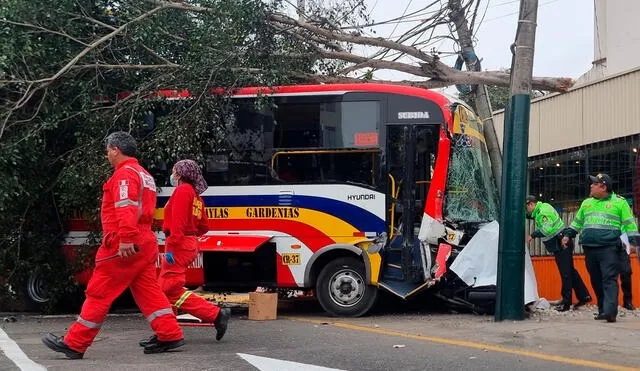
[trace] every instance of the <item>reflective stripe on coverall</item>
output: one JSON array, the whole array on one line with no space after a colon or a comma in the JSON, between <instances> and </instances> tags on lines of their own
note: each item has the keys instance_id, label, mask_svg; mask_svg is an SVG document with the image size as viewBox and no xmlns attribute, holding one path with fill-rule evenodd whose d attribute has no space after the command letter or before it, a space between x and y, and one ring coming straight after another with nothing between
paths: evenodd
<instances>
[{"instance_id":1,"label":"reflective stripe on coverall","mask_svg":"<svg viewBox=\"0 0 640 371\"><path fill-rule=\"evenodd\" d=\"M166 259L162 259L161 273L158 280L163 291L173 306L200 319L204 322L214 322L220 311L219 307L184 288L186 281L186 269L192 263L199 253L199 247L197 236L204 234L208 229L208 219L202 198L198 195L190 184L182 183L174 191L165 207L163 229L168 235L166 239L165 252L172 252L175 262L171 264L167 263Z\"/></svg>"}]
</instances>

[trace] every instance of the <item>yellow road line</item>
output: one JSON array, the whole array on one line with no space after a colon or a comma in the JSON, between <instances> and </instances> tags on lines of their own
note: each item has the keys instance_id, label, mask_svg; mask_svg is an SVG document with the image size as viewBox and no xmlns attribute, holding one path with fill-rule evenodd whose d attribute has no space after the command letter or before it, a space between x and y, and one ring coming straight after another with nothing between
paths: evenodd
<instances>
[{"instance_id":1,"label":"yellow road line","mask_svg":"<svg viewBox=\"0 0 640 371\"><path fill-rule=\"evenodd\" d=\"M443 338L426 336L368 327L360 326L337 322L330 322L306 318L283 316L281 318L296 321L317 324L327 324L342 328L385 335L394 336L429 342L486 350L509 354L517 355L551 361L581 366L599 368L608 370L623 371L639 371L640 368L631 367L566 357L534 352L525 350L512 349L494 345L479 343L468 341Z\"/></svg>"}]
</instances>

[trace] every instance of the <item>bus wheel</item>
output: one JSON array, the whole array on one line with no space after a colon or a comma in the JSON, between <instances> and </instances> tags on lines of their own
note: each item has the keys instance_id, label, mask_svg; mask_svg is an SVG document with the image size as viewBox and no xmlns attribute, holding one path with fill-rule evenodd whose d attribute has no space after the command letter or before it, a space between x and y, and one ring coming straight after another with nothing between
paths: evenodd
<instances>
[{"instance_id":1,"label":"bus wheel","mask_svg":"<svg viewBox=\"0 0 640 371\"><path fill-rule=\"evenodd\" d=\"M28 309L37 311L41 310L43 306L51 300L48 290L48 286L45 277L37 271L31 273L26 281L25 290L25 303Z\"/></svg>"},{"instance_id":2,"label":"bus wheel","mask_svg":"<svg viewBox=\"0 0 640 371\"><path fill-rule=\"evenodd\" d=\"M374 286L367 284L364 263L354 258L349 257L345 257L331 261L323 268L318 277L316 285L316 295L319 302L325 311L334 316L352 317L356 317L364 315L372 308L376 301L378 294L378 289Z\"/></svg>"}]
</instances>

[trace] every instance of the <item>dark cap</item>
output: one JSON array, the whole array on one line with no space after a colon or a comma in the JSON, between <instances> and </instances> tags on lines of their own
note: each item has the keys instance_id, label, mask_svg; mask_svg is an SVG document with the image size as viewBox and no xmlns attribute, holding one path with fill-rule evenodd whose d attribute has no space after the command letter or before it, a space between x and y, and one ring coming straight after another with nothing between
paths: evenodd
<instances>
[{"instance_id":1,"label":"dark cap","mask_svg":"<svg viewBox=\"0 0 640 371\"><path fill-rule=\"evenodd\" d=\"M526 196L525 202L533 202L533 203L537 202L537 198L536 197L532 195L527 195L529 196Z\"/></svg>"},{"instance_id":2,"label":"dark cap","mask_svg":"<svg viewBox=\"0 0 640 371\"><path fill-rule=\"evenodd\" d=\"M590 179L592 183L603 183L603 184L611 186L613 182L611 178L611 177L606 174L602 173L600 173L595 176L589 176Z\"/></svg>"}]
</instances>

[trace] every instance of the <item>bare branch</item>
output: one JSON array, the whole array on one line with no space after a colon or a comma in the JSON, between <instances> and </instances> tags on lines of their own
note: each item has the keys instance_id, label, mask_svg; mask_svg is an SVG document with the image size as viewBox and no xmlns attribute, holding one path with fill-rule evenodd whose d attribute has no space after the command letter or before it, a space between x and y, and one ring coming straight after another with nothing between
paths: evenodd
<instances>
[{"instance_id":1,"label":"bare branch","mask_svg":"<svg viewBox=\"0 0 640 371\"><path fill-rule=\"evenodd\" d=\"M38 114L44 102L46 97L49 90L45 88L43 95L40 99L40 101L36 110L32 116L28 119L15 121L12 125L8 125L10 126L21 123L24 123L32 121Z\"/></svg>"},{"instance_id":2,"label":"bare branch","mask_svg":"<svg viewBox=\"0 0 640 371\"><path fill-rule=\"evenodd\" d=\"M152 55L158 59L164 62L168 65L172 65L179 66L177 65L165 58L160 55L152 49L141 43L140 44L142 48L143 48Z\"/></svg>"},{"instance_id":3,"label":"bare branch","mask_svg":"<svg viewBox=\"0 0 640 371\"><path fill-rule=\"evenodd\" d=\"M274 29L278 30L287 34L305 43L311 41L315 42L319 44L323 44L332 49L338 51L346 51L342 46L337 43L327 40L321 39L312 34L308 35L302 35L296 31L295 27L286 27L278 25L273 25Z\"/></svg>"},{"instance_id":4,"label":"bare branch","mask_svg":"<svg viewBox=\"0 0 640 371\"><path fill-rule=\"evenodd\" d=\"M510 80L510 75L502 71L482 71L478 72L464 71L460 71L449 68L445 70L438 70L431 66L423 65L422 66L427 76L440 81L447 82L451 85L456 84L468 84L473 85L480 84L502 86L509 86ZM574 81L569 78L541 77L533 77L532 84L534 89L557 92L565 92L574 85Z\"/></svg>"},{"instance_id":5,"label":"bare branch","mask_svg":"<svg viewBox=\"0 0 640 371\"><path fill-rule=\"evenodd\" d=\"M427 89L442 88L450 85L450 83L434 80L416 81L406 80L398 81L380 80L376 79L372 80L341 76L316 75L312 74L295 74L296 77L303 79L308 82L321 83L371 83L390 84L417 87Z\"/></svg>"},{"instance_id":6,"label":"bare branch","mask_svg":"<svg viewBox=\"0 0 640 371\"><path fill-rule=\"evenodd\" d=\"M508 86L510 77L508 73L497 71L474 72L453 70L453 75L449 70L433 72L429 67L426 72L418 67L403 63L383 60L373 60L345 52L330 51L319 48L318 53L323 57L357 63L380 69L388 69L408 73L416 76L431 77L428 81L406 81L401 84L406 85L429 88L449 86L457 83L464 84L482 84ZM569 79L546 77L539 77L533 79L533 84L536 89L563 92L572 86L573 82ZM87 69L94 68L106 70L121 69L174 69L182 67L175 64L153 65L126 65L88 64L74 66L73 69ZM328 82L332 81L343 82L361 82L362 80L346 77L331 77L318 75L318 81ZM236 72L266 73L270 71L257 68L238 67L229 69ZM314 80L308 75L304 75L309 80ZM396 83L381 80L382 83ZM295 76L296 72L291 74Z\"/></svg>"},{"instance_id":7,"label":"bare branch","mask_svg":"<svg viewBox=\"0 0 640 371\"><path fill-rule=\"evenodd\" d=\"M144 0L148 3L164 8L169 8L183 10L191 11L201 13L206 13L213 12L213 9L205 7L190 5L184 3L178 2L159 0Z\"/></svg>"},{"instance_id":8,"label":"bare branch","mask_svg":"<svg viewBox=\"0 0 640 371\"><path fill-rule=\"evenodd\" d=\"M33 83L30 83L22 97L15 103L13 107L6 112L6 115L0 126L0 139L4 132L8 122L14 110L18 109L21 107L35 94L36 90L32 89Z\"/></svg>"},{"instance_id":9,"label":"bare branch","mask_svg":"<svg viewBox=\"0 0 640 371\"><path fill-rule=\"evenodd\" d=\"M115 31L117 28L110 25L91 17L84 15L80 15L73 13L64 13L72 16L75 18L80 18L108 29ZM152 49L141 43L139 44L152 55L157 58L161 60L167 64L172 64L172 62L161 56L156 52ZM185 40L181 38L177 38L181 41ZM176 38L178 37L174 36Z\"/></svg>"},{"instance_id":10,"label":"bare branch","mask_svg":"<svg viewBox=\"0 0 640 371\"><path fill-rule=\"evenodd\" d=\"M166 8L165 6L160 6L146 12L121 26L117 28L108 34L103 36L89 45L89 46L80 52L55 74L50 77L34 81L34 83L49 83L55 80L72 68L79 60L98 46L108 41L119 34L132 24L140 21L151 16L156 13Z\"/></svg>"},{"instance_id":11,"label":"bare branch","mask_svg":"<svg viewBox=\"0 0 640 371\"><path fill-rule=\"evenodd\" d=\"M92 64L76 65L71 68L74 69L93 69L91 68L107 70L122 69L136 69L140 70L157 69L170 69L180 68L181 66L177 64L171 63L166 64L152 65L121 64Z\"/></svg>"},{"instance_id":12,"label":"bare branch","mask_svg":"<svg viewBox=\"0 0 640 371\"><path fill-rule=\"evenodd\" d=\"M98 25L105 28L109 29L113 31L116 30L116 27L110 25L91 17L84 15L80 15L75 13L65 12L65 14L73 16L75 18L80 18L86 20L90 22Z\"/></svg>"},{"instance_id":13,"label":"bare branch","mask_svg":"<svg viewBox=\"0 0 640 371\"><path fill-rule=\"evenodd\" d=\"M101 37L89 45L79 53L57 72L53 75L49 77L32 81L27 81L29 85L21 97L7 113L0 127L0 139L7 124L14 111L24 106L33 96L37 91L47 86L64 74L68 72L81 58L102 44L110 40L122 32L132 24L139 22L144 19L149 17L158 12L170 6L161 5L146 12L117 28L108 34Z\"/></svg>"},{"instance_id":14,"label":"bare branch","mask_svg":"<svg viewBox=\"0 0 640 371\"><path fill-rule=\"evenodd\" d=\"M344 32L327 30L322 28L305 22L299 21L284 15L276 14L270 14L267 16L269 21L300 27L329 40L348 42L362 45L366 45L382 47L400 51L426 62L433 62L433 57L413 47L380 38L375 38L343 33Z\"/></svg>"},{"instance_id":15,"label":"bare branch","mask_svg":"<svg viewBox=\"0 0 640 371\"><path fill-rule=\"evenodd\" d=\"M367 67L389 69L404 72L418 76L431 78L430 84L438 84L442 86L451 85L456 83L497 85L502 86L509 86L509 75L502 72L475 72L459 71L442 63L437 56L431 56L414 47L381 38L367 37L324 28L280 14L267 14L267 20L278 30L285 31L292 36L296 34L298 39L313 47L321 57L341 60ZM377 60L360 56L344 51L329 51L319 46L320 43L328 46L337 41L364 45L381 47L402 52L425 62L418 67L409 64L392 61ZM545 78L534 78L533 82L535 89L564 92L573 85L573 80L566 78ZM145 0L151 3L172 8L200 12L210 12L213 10L208 8L161 0ZM445 14L445 9L443 8L430 18L440 24L438 18ZM310 32L319 38L313 38L300 30ZM294 26L293 29L282 25Z\"/></svg>"},{"instance_id":16,"label":"bare branch","mask_svg":"<svg viewBox=\"0 0 640 371\"><path fill-rule=\"evenodd\" d=\"M383 60L371 59L364 57L358 56L354 54L344 52L326 51L318 51L324 57L332 59L336 59L359 64L367 64L368 66L383 69L389 69L407 73L417 76L428 77L430 76L421 68L404 63Z\"/></svg>"},{"instance_id":17,"label":"bare branch","mask_svg":"<svg viewBox=\"0 0 640 371\"><path fill-rule=\"evenodd\" d=\"M174 39L178 41L185 42L188 40L184 38L171 33L161 27L159 27L163 34Z\"/></svg>"},{"instance_id":18,"label":"bare branch","mask_svg":"<svg viewBox=\"0 0 640 371\"><path fill-rule=\"evenodd\" d=\"M0 22L10 24L36 29L49 33L58 35L69 39L84 46L88 46L88 44L66 33L49 29L38 25L27 23L17 22L4 19L0 19Z\"/></svg>"}]
</instances>

